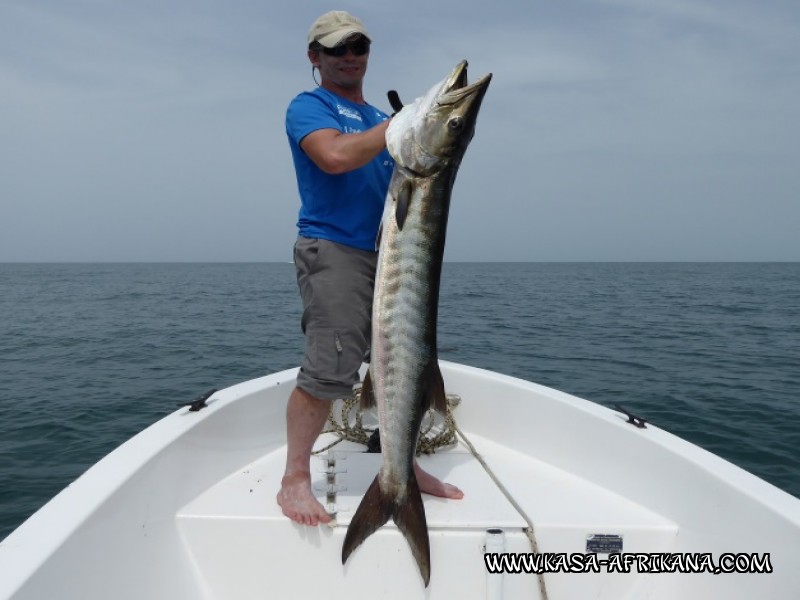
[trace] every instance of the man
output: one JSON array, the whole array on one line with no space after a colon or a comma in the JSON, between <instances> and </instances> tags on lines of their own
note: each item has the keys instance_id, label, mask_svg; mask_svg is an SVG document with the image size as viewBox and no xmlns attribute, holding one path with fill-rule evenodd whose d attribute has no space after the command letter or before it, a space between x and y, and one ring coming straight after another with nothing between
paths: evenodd
<instances>
[{"instance_id":1,"label":"man","mask_svg":"<svg viewBox=\"0 0 800 600\"><path fill-rule=\"evenodd\" d=\"M360 20L343 11L333 11L318 17L308 34L308 58L321 77L318 89L298 95L287 109L286 128L292 152L302 204L298 224L299 236L295 246L295 265L304 308L302 325L306 340L306 354L287 407L287 463L277 500L285 516L299 523L314 526L332 520L311 490L310 458L313 445L325 425L332 400L350 396L369 345L372 300L377 257L375 242L394 162L386 150L385 135L390 117L365 102L362 88L372 41ZM463 492L425 472L414 463L421 491L446 498L462 498Z\"/></svg>"}]
</instances>

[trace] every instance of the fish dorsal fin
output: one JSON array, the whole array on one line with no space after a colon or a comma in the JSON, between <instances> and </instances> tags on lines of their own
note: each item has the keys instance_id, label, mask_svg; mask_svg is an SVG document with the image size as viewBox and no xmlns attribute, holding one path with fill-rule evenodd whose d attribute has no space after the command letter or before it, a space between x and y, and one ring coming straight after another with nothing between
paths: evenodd
<instances>
[{"instance_id":1,"label":"fish dorsal fin","mask_svg":"<svg viewBox=\"0 0 800 600\"><path fill-rule=\"evenodd\" d=\"M411 182L406 178L398 187L397 193L395 197L395 218L399 230L402 230L408 213L408 209L411 201L412 187Z\"/></svg>"},{"instance_id":2,"label":"fish dorsal fin","mask_svg":"<svg viewBox=\"0 0 800 600\"><path fill-rule=\"evenodd\" d=\"M442 415L445 415L447 410L447 403L443 379L439 365L438 359L434 358L432 364L431 373L428 391L427 404L428 408L433 408Z\"/></svg>"}]
</instances>

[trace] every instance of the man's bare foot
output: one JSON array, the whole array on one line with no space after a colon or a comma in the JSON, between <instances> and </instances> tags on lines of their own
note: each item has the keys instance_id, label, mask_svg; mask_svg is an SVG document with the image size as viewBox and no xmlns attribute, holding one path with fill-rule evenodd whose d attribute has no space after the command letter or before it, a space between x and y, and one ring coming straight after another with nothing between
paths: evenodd
<instances>
[{"instance_id":1,"label":"man's bare foot","mask_svg":"<svg viewBox=\"0 0 800 600\"><path fill-rule=\"evenodd\" d=\"M421 492L440 497L451 499L461 499L464 495L462 491L454 485L443 482L421 468L416 460L414 463L415 472L419 486Z\"/></svg>"},{"instance_id":2,"label":"man's bare foot","mask_svg":"<svg viewBox=\"0 0 800 600\"><path fill-rule=\"evenodd\" d=\"M310 474L306 472L296 472L298 473L287 474L283 477L280 490L277 496L277 502L281 506L283 514L292 520L300 524L312 526L329 523L332 519L327 513L322 505L314 496L312 491Z\"/></svg>"}]
</instances>

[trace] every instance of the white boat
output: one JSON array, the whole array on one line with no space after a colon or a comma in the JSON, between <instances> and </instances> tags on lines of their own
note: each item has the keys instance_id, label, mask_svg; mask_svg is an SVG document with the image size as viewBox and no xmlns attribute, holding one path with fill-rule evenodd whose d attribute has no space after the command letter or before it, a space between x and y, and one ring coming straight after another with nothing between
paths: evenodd
<instances>
[{"instance_id":1,"label":"white boat","mask_svg":"<svg viewBox=\"0 0 800 600\"><path fill-rule=\"evenodd\" d=\"M286 519L274 501L285 460L285 407L297 370L290 370L249 381L215 393L201 411L180 409L120 446L60 493L0 544L0 598L18 600L80 599L225 600L280 598L382 598L713 599L800 598L800 501L739 468L650 424L639 429L620 412L529 382L457 364L441 362L448 392L462 397L454 413L459 433L457 446L419 458L424 468L464 489L463 501L424 497L431 545L431 581L426 589L405 540L391 522L366 541L342 566L341 545L350 518L378 468L381 455L364 453L364 446L345 441L324 452L319 460L320 495L336 513L336 526L303 527ZM501 560L529 560L522 568L546 573L489 573L486 554ZM319 439L320 449L336 439L330 432ZM565 566L588 572L562 572Z\"/></svg>"}]
</instances>

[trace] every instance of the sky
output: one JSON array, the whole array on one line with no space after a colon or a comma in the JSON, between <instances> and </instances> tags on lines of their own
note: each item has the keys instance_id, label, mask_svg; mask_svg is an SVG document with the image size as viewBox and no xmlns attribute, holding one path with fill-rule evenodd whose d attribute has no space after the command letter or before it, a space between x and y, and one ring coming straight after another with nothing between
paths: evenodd
<instances>
[{"instance_id":1,"label":"sky","mask_svg":"<svg viewBox=\"0 0 800 600\"><path fill-rule=\"evenodd\" d=\"M348 10L363 20L373 40L365 88L366 100L390 112L385 91L395 88L407 103L446 76L460 59L469 59L471 80L492 71L493 79L453 190L445 260L455 261L800 261L800 4L795 0L585 0L349 2L222 0L3 0L0 4L0 262L291 261L299 200L284 124L286 106L297 93L315 87L306 53L308 28L316 17L329 10Z\"/></svg>"}]
</instances>

